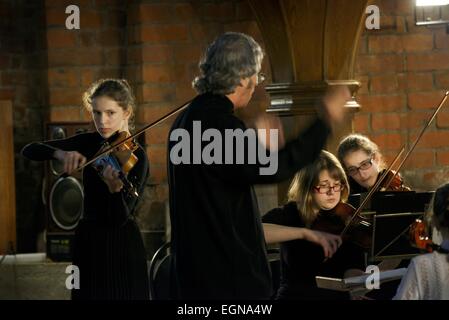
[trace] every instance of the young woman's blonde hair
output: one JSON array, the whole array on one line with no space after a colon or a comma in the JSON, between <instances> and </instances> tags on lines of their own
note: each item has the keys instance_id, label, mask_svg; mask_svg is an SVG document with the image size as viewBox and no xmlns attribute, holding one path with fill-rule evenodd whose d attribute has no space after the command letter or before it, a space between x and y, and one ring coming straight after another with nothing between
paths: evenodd
<instances>
[{"instance_id":1,"label":"young woman's blonde hair","mask_svg":"<svg viewBox=\"0 0 449 320\"><path fill-rule=\"evenodd\" d=\"M339 160L330 152L322 150L317 160L308 166L305 167L294 176L288 191L288 202L295 201L299 210L308 228L310 226L316 217L316 215L313 211L313 197L312 199L313 188L319 184L319 175L323 170L327 170L332 178L339 181L344 187L341 193L341 201L345 202L347 200L349 193L349 186L346 174Z\"/></svg>"}]
</instances>

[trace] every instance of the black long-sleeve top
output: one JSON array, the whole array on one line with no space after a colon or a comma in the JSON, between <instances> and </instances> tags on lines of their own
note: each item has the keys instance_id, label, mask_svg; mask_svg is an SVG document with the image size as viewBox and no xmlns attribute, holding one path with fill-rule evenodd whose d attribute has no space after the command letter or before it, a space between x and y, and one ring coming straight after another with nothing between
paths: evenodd
<instances>
[{"instance_id":1,"label":"black long-sleeve top","mask_svg":"<svg viewBox=\"0 0 449 320\"><path fill-rule=\"evenodd\" d=\"M272 295L271 278L257 201L252 185L263 183L274 183L287 179L304 166L310 163L316 158L323 147L330 130L322 121L318 120L296 139L286 144L284 148L278 152L278 171L273 175L260 175L259 170L262 166L259 161L255 164L178 164L168 163L172 253L172 294L174 298L189 299L267 299ZM206 93L195 98L184 112L178 116L172 127L172 131L183 127L193 138L193 121L201 121L202 132L210 128L218 129L223 137L226 129L246 129L244 123L234 115L233 104L227 97ZM177 142L169 142L169 153ZM245 160L249 156L245 148ZM190 146L192 151L192 140Z\"/></svg>"},{"instance_id":2,"label":"black long-sleeve top","mask_svg":"<svg viewBox=\"0 0 449 320\"><path fill-rule=\"evenodd\" d=\"M124 222L134 210L138 198L130 195L122 189L122 192L110 193L107 186L102 180L96 170L91 166L87 166L83 171L84 201L84 209L83 218L92 221L96 221L101 224L115 224ZM53 155L56 150L73 151L77 151L89 160L98 152L105 140L97 132L80 134L64 139L30 143L23 148L22 153L28 159L39 161L54 159ZM145 151L140 147L133 153L138 157L138 161L128 174L129 181L133 183L139 194L142 192L148 175L149 169L148 160Z\"/></svg>"},{"instance_id":3,"label":"black long-sleeve top","mask_svg":"<svg viewBox=\"0 0 449 320\"><path fill-rule=\"evenodd\" d=\"M292 240L281 243L281 276L280 287L277 294L277 298L282 299L341 299L348 298L347 294L340 294L327 290L319 289L316 284L315 276L322 276L342 278L346 270L351 268L360 269L364 269L364 253L362 249L351 243L344 242L336 252L333 257L324 262L324 253L322 247L306 240ZM306 226L302 218L295 202L290 202L282 207L271 210L262 217L262 222L290 227L305 228Z\"/></svg>"}]
</instances>

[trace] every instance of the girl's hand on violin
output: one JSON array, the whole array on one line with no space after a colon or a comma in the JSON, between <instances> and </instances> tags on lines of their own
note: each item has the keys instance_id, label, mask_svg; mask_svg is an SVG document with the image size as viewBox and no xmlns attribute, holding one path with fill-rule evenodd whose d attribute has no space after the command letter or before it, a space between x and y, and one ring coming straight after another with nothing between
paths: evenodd
<instances>
[{"instance_id":1,"label":"girl's hand on violin","mask_svg":"<svg viewBox=\"0 0 449 320\"><path fill-rule=\"evenodd\" d=\"M76 151L68 151L58 150L54 152L53 157L58 160L62 162L64 165L64 171L68 174L70 174L79 167L86 163L86 159L83 155Z\"/></svg>"},{"instance_id":2,"label":"girl's hand on violin","mask_svg":"<svg viewBox=\"0 0 449 320\"><path fill-rule=\"evenodd\" d=\"M320 245L323 249L325 258L331 258L337 250L341 244L342 240L340 236L324 232L313 230L308 229L304 229L304 235L303 239Z\"/></svg>"},{"instance_id":3,"label":"girl's hand on violin","mask_svg":"<svg viewBox=\"0 0 449 320\"><path fill-rule=\"evenodd\" d=\"M119 173L118 171L113 169L109 164L103 171L102 175L103 177L103 181L105 182L108 187L110 193L113 193L120 192L123 187L123 183L119 177Z\"/></svg>"}]
</instances>

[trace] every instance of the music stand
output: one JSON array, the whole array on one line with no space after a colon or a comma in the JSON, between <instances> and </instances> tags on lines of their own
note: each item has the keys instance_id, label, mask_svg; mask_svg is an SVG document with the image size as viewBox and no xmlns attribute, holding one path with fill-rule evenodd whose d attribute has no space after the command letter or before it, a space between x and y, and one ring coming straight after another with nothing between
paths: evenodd
<instances>
[{"instance_id":1,"label":"music stand","mask_svg":"<svg viewBox=\"0 0 449 320\"><path fill-rule=\"evenodd\" d=\"M401 258L410 258L421 253L419 249L415 248L410 244L409 236L409 226L417 219L422 218L433 196L433 192L411 192L379 192L374 194L370 202L369 207L370 211L365 213L366 216L371 216L373 225L372 238L372 244L369 256L369 261L381 261L386 259ZM350 201L354 203L359 202L363 195L354 195Z\"/></svg>"},{"instance_id":2,"label":"music stand","mask_svg":"<svg viewBox=\"0 0 449 320\"><path fill-rule=\"evenodd\" d=\"M372 261L380 261L391 258L410 258L421 253L419 249L413 247L410 243L408 234L409 234L410 225L417 219L422 218L424 212L408 212L404 213L376 214L373 217L373 230L372 243L369 260Z\"/></svg>"}]
</instances>

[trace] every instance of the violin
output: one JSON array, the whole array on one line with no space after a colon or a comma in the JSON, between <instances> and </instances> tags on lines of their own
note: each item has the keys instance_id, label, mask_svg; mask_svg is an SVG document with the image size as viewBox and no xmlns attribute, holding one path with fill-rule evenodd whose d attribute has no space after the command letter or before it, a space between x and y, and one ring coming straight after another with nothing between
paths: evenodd
<instances>
[{"instance_id":1,"label":"violin","mask_svg":"<svg viewBox=\"0 0 449 320\"><path fill-rule=\"evenodd\" d=\"M427 252L440 251L440 252L449 253L449 251L443 249L432 241L429 236L429 228L422 219L416 219L414 223L410 227L409 232L409 236L412 246Z\"/></svg>"},{"instance_id":2,"label":"violin","mask_svg":"<svg viewBox=\"0 0 449 320\"><path fill-rule=\"evenodd\" d=\"M137 162L138 158L133 153L138 147L138 146L134 139L138 136L172 116L183 110L190 104L191 100L190 100L157 120L147 125L131 135L127 132L117 132L106 141L98 153L91 159L75 170L79 171L89 165L93 165L97 171L102 172L108 164L114 169L119 172L119 177L123 183L125 189L130 195L139 196L135 188L127 178L127 175Z\"/></svg>"},{"instance_id":3,"label":"violin","mask_svg":"<svg viewBox=\"0 0 449 320\"><path fill-rule=\"evenodd\" d=\"M99 174L103 174L104 169L109 165L115 170L119 172L119 179L122 181L124 190L129 194L138 197L139 195L136 189L133 185L127 178L128 174L138 161L138 157L134 153L138 148L138 143L134 140L129 140L124 143L121 143L131 135L127 132L123 131L121 132L117 132L105 142L99 152L100 153L106 148L110 149L110 152L97 158L92 164Z\"/></svg>"},{"instance_id":4,"label":"violin","mask_svg":"<svg viewBox=\"0 0 449 320\"><path fill-rule=\"evenodd\" d=\"M380 185L380 191L411 191L410 187L405 186L403 180L398 171L390 170L388 170L386 175L381 184Z\"/></svg>"},{"instance_id":5,"label":"violin","mask_svg":"<svg viewBox=\"0 0 449 320\"><path fill-rule=\"evenodd\" d=\"M318 216L310 227L315 230L327 232L340 235L347 227L347 232L342 235L343 241L349 241L365 249L370 249L372 242L372 225L369 220L361 216L353 206L347 203L339 202L332 210L321 210Z\"/></svg>"}]
</instances>

